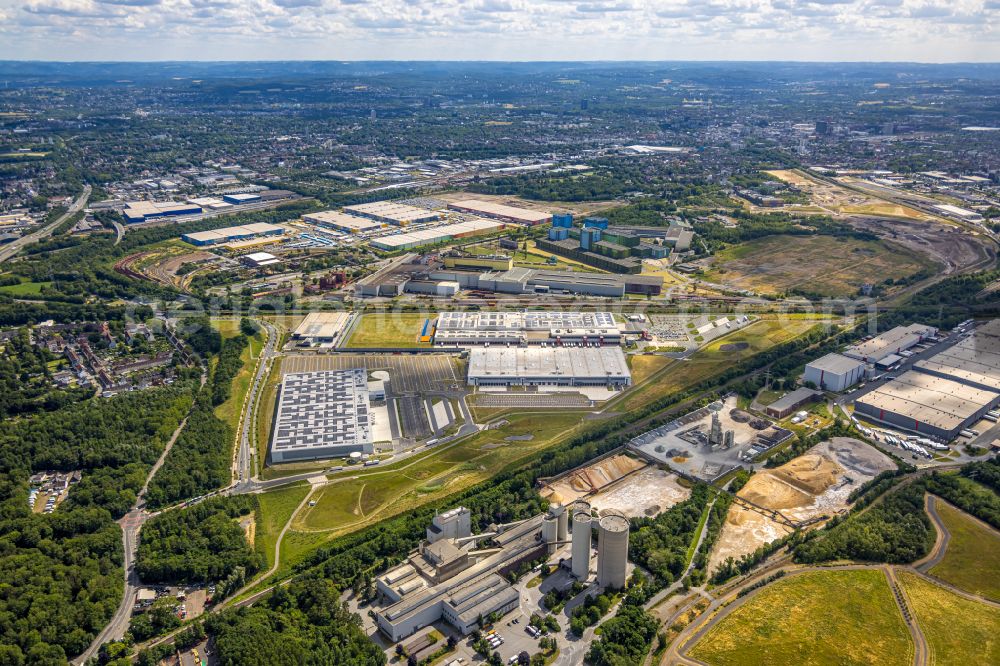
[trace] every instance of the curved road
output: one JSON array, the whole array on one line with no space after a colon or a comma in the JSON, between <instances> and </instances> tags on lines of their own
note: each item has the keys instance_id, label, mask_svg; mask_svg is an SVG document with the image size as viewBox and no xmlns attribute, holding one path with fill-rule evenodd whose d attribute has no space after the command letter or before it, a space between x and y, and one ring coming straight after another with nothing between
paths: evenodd
<instances>
[{"instance_id":1,"label":"curved road","mask_svg":"<svg viewBox=\"0 0 1000 666\"><path fill-rule=\"evenodd\" d=\"M84 190L63 215L50 224L36 231L15 240L0 249L0 263L4 262L17 254L20 250L29 245L42 240L52 234L55 229L70 217L81 210L86 204L92 190L91 185L86 185Z\"/></svg>"}]
</instances>

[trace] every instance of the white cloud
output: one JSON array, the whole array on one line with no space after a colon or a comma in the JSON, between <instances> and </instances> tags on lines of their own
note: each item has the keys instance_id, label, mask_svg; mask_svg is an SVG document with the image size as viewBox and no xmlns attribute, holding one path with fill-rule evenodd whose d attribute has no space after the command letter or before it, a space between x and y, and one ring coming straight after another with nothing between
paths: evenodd
<instances>
[{"instance_id":1,"label":"white cloud","mask_svg":"<svg viewBox=\"0 0 1000 666\"><path fill-rule=\"evenodd\" d=\"M1000 39L996 39L1000 0L0 0L0 58L83 59L483 59L512 60L717 59L995 61L1000 59Z\"/></svg>"}]
</instances>

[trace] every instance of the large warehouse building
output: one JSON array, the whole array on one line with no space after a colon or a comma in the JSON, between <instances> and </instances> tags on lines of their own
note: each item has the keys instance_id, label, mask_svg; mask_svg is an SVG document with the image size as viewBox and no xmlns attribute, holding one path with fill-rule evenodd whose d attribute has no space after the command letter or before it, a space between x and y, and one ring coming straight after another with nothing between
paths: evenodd
<instances>
[{"instance_id":1,"label":"large warehouse building","mask_svg":"<svg viewBox=\"0 0 1000 666\"><path fill-rule=\"evenodd\" d=\"M344 211L350 214L397 226L405 226L411 224L430 222L440 219L440 215L436 212L422 208L392 201L381 201L354 205L344 207Z\"/></svg>"},{"instance_id":2,"label":"large warehouse building","mask_svg":"<svg viewBox=\"0 0 1000 666\"><path fill-rule=\"evenodd\" d=\"M504 229L506 225L496 221L480 219L473 219L468 221L384 236L371 240L370 244L374 247L389 251L405 250L428 245L432 245L456 238L461 238L487 234Z\"/></svg>"},{"instance_id":3,"label":"large warehouse building","mask_svg":"<svg viewBox=\"0 0 1000 666\"><path fill-rule=\"evenodd\" d=\"M929 359L919 361L914 365L914 369L933 375L950 378L986 390L1000 390L1000 318L979 326L972 335Z\"/></svg>"},{"instance_id":4,"label":"large warehouse building","mask_svg":"<svg viewBox=\"0 0 1000 666\"><path fill-rule=\"evenodd\" d=\"M914 364L913 369L858 400L855 405L856 412L903 429L933 435L945 440L954 439L963 430L981 419L984 414L1000 404L1000 320L993 320L978 327L972 335L949 348Z\"/></svg>"},{"instance_id":5,"label":"large warehouse building","mask_svg":"<svg viewBox=\"0 0 1000 666\"><path fill-rule=\"evenodd\" d=\"M285 233L284 227L266 223L252 223L245 225L223 228L214 230L188 233L181 236L182 240L197 246L208 246L266 236L279 236Z\"/></svg>"},{"instance_id":6,"label":"large warehouse building","mask_svg":"<svg viewBox=\"0 0 1000 666\"><path fill-rule=\"evenodd\" d=\"M865 374L865 363L839 354L831 353L806 365L803 380L809 382L813 382L819 389L838 392L845 390L863 379Z\"/></svg>"},{"instance_id":7,"label":"large warehouse building","mask_svg":"<svg viewBox=\"0 0 1000 666\"><path fill-rule=\"evenodd\" d=\"M626 386L631 383L630 372L624 355L620 347L561 347L549 348L527 347L479 347L471 350L469 359L468 384L478 386Z\"/></svg>"},{"instance_id":8,"label":"large warehouse building","mask_svg":"<svg viewBox=\"0 0 1000 666\"><path fill-rule=\"evenodd\" d=\"M868 363L876 363L889 356L904 351L937 334L937 328L920 324L911 324L913 325L895 327L869 340L847 348L842 354L847 357Z\"/></svg>"},{"instance_id":9,"label":"large warehouse building","mask_svg":"<svg viewBox=\"0 0 1000 666\"><path fill-rule=\"evenodd\" d=\"M434 344L446 346L472 346L494 344L535 345L547 344L555 346L564 344L617 345L622 341L622 332L611 312L552 312L542 311L508 312L483 311L479 312L443 312L438 315Z\"/></svg>"},{"instance_id":10,"label":"large warehouse building","mask_svg":"<svg viewBox=\"0 0 1000 666\"><path fill-rule=\"evenodd\" d=\"M139 223L158 218L199 214L203 212L202 206L191 203L183 203L171 201L165 202L143 201L133 201L126 203L122 213L127 223Z\"/></svg>"},{"instance_id":11,"label":"large warehouse building","mask_svg":"<svg viewBox=\"0 0 1000 666\"><path fill-rule=\"evenodd\" d=\"M273 463L343 457L356 452L371 454L374 450L372 432L373 426L366 371L362 368L343 371L325 371L287 374L282 378L271 444L271 459Z\"/></svg>"},{"instance_id":12,"label":"large warehouse building","mask_svg":"<svg viewBox=\"0 0 1000 666\"><path fill-rule=\"evenodd\" d=\"M551 221L552 214L475 199L469 199L448 204L449 209L461 212L473 214L503 221L531 226Z\"/></svg>"},{"instance_id":13,"label":"large warehouse building","mask_svg":"<svg viewBox=\"0 0 1000 666\"><path fill-rule=\"evenodd\" d=\"M350 318L349 313L339 312L316 312L308 314L293 332L292 339L311 345L318 345L333 344L344 331Z\"/></svg>"},{"instance_id":14,"label":"large warehouse building","mask_svg":"<svg viewBox=\"0 0 1000 666\"><path fill-rule=\"evenodd\" d=\"M356 233L377 231L385 227L384 223L365 218L330 210L302 215L302 218L305 222L347 233Z\"/></svg>"},{"instance_id":15,"label":"large warehouse building","mask_svg":"<svg viewBox=\"0 0 1000 666\"><path fill-rule=\"evenodd\" d=\"M1000 402L1000 393L981 389L956 381L918 371L909 371L855 401L855 412L865 415L877 421L903 429L950 441L956 438L962 429L975 422Z\"/></svg>"}]
</instances>

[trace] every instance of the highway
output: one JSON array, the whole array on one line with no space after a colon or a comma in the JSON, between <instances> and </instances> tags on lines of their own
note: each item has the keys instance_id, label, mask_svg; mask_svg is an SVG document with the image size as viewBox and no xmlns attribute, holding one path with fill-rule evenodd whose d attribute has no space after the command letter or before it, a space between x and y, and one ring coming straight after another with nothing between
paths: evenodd
<instances>
[{"instance_id":1,"label":"highway","mask_svg":"<svg viewBox=\"0 0 1000 666\"><path fill-rule=\"evenodd\" d=\"M42 240L50 235L56 228L70 217L81 210L86 205L92 190L91 185L86 185L84 190L63 215L48 225L34 232L25 235L0 248L0 263L12 258L26 246Z\"/></svg>"}]
</instances>

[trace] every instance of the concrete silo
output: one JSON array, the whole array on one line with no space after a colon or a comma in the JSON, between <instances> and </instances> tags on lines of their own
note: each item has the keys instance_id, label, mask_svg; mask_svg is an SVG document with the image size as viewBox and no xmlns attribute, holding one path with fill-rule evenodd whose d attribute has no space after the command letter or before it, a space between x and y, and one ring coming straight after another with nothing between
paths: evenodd
<instances>
[{"instance_id":1,"label":"concrete silo","mask_svg":"<svg viewBox=\"0 0 1000 666\"><path fill-rule=\"evenodd\" d=\"M542 525L542 538L546 545L546 553L551 556L557 548L558 532L558 519L550 514L545 516Z\"/></svg>"},{"instance_id":2,"label":"concrete silo","mask_svg":"<svg viewBox=\"0 0 1000 666\"><path fill-rule=\"evenodd\" d=\"M569 514L566 507L558 503L553 503L549 505L548 514L556 518L558 527L557 534L559 541L567 541L569 536L568 524Z\"/></svg>"},{"instance_id":3,"label":"concrete silo","mask_svg":"<svg viewBox=\"0 0 1000 666\"><path fill-rule=\"evenodd\" d=\"M626 580L626 573L629 530L629 521L625 516L618 514L610 514L602 517L598 524L598 566L597 581L603 587L623 588Z\"/></svg>"},{"instance_id":4,"label":"concrete silo","mask_svg":"<svg viewBox=\"0 0 1000 666\"><path fill-rule=\"evenodd\" d=\"M577 509L573 512L572 521L571 572L578 580L585 580L589 575L592 534L591 536L591 518L589 504L586 509Z\"/></svg>"}]
</instances>

